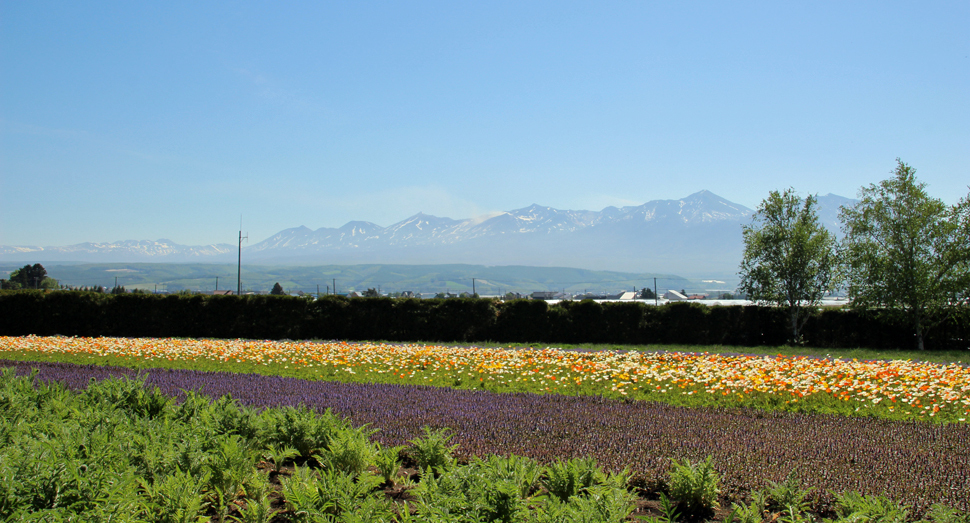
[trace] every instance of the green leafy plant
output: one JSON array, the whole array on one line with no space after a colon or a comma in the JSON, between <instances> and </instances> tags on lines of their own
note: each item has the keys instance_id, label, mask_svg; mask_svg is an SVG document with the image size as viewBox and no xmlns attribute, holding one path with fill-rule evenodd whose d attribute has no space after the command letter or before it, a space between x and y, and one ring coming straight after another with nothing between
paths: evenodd
<instances>
[{"instance_id":1,"label":"green leafy plant","mask_svg":"<svg viewBox=\"0 0 970 523\"><path fill-rule=\"evenodd\" d=\"M141 375L133 379L123 378L112 378L99 381L92 381L84 393L86 400L96 403L103 403L138 416L153 418L158 416L164 411L171 400L160 392L156 386L147 391L145 385L146 375Z\"/></svg>"},{"instance_id":2,"label":"green leafy plant","mask_svg":"<svg viewBox=\"0 0 970 523\"><path fill-rule=\"evenodd\" d=\"M812 517L808 515L797 507L797 506L791 505L781 512L778 521L781 523L812 523L813 521Z\"/></svg>"},{"instance_id":3,"label":"green leafy plant","mask_svg":"<svg viewBox=\"0 0 970 523\"><path fill-rule=\"evenodd\" d=\"M291 477L284 478L281 482L281 489L285 501L285 505L293 519L298 522L307 522L328 521L336 511L336 503L331 499L326 499L318 487L317 481L310 467L297 467Z\"/></svg>"},{"instance_id":4,"label":"green leafy plant","mask_svg":"<svg viewBox=\"0 0 970 523\"><path fill-rule=\"evenodd\" d=\"M272 520L273 513L270 500L266 495L259 499L248 499L244 507L239 510L239 516L232 519L240 523L268 523Z\"/></svg>"},{"instance_id":5,"label":"green leafy plant","mask_svg":"<svg viewBox=\"0 0 970 523\"><path fill-rule=\"evenodd\" d=\"M542 482L550 494L565 502L569 497L584 492L598 481L602 474L594 458L573 458L568 460L559 460L549 465L545 471L545 476Z\"/></svg>"},{"instance_id":6,"label":"green leafy plant","mask_svg":"<svg viewBox=\"0 0 970 523\"><path fill-rule=\"evenodd\" d=\"M848 492L836 496L836 511L841 518L850 521L862 521L876 523L902 523L906 521L909 515L909 509L883 496L863 495L857 492Z\"/></svg>"},{"instance_id":7,"label":"green leafy plant","mask_svg":"<svg viewBox=\"0 0 970 523\"><path fill-rule=\"evenodd\" d=\"M945 506L941 504L933 504L928 512L924 517L924 520L936 523L970 523L970 514L962 513L954 509Z\"/></svg>"},{"instance_id":8,"label":"green leafy plant","mask_svg":"<svg viewBox=\"0 0 970 523\"><path fill-rule=\"evenodd\" d=\"M671 497L678 501L678 508L684 517L693 518L703 518L711 514L718 505L717 498L720 491L719 487L720 477L714 469L710 455L704 462L691 463L688 459L682 462L672 461L673 468L669 478L669 489Z\"/></svg>"},{"instance_id":9,"label":"green leafy plant","mask_svg":"<svg viewBox=\"0 0 970 523\"><path fill-rule=\"evenodd\" d=\"M199 476L194 476L189 473L176 469L175 473L159 478L151 484L142 485L150 505L154 520L160 523L186 523L195 522L208 505L202 494L209 477L207 471Z\"/></svg>"},{"instance_id":10,"label":"green leafy plant","mask_svg":"<svg viewBox=\"0 0 970 523\"><path fill-rule=\"evenodd\" d=\"M360 474L374 462L377 452L373 444L369 439L369 434L373 432L362 428L347 428L339 431L331 437L329 446L316 454L320 463L327 467L353 475Z\"/></svg>"},{"instance_id":11,"label":"green leafy plant","mask_svg":"<svg viewBox=\"0 0 970 523\"><path fill-rule=\"evenodd\" d=\"M210 399L197 391L188 390L183 392L184 396L183 400L175 409L174 418L179 421L186 422L207 422L211 417Z\"/></svg>"},{"instance_id":12,"label":"green leafy plant","mask_svg":"<svg viewBox=\"0 0 970 523\"><path fill-rule=\"evenodd\" d=\"M527 510L526 504L519 494L519 486L496 468L477 458L467 465L451 467L437 476L429 471L422 476L421 482L416 489L412 491L419 501L417 508L419 516L434 521L453 521L455 515L462 515L460 521L513 521L523 516Z\"/></svg>"},{"instance_id":13,"label":"green leafy plant","mask_svg":"<svg viewBox=\"0 0 970 523\"><path fill-rule=\"evenodd\" d=\"M284 447L276 445L271 445L262 452L262 456L272 462L274 472L280 472L287 461L291 460L300 455L299 451L290 447Z\"/></svg>"},{"instance_id":14,"label":"green leafy plant","mask_svg":"<svg viewBox=\"0 0 970 523\"><path fill-rule=\"evenodd\" d=\"M245 492L245 506L239 509L239 517L232 518L236 521L242 523L269 523L273 513L269 496L272 488L267 474L257 471L253 471L249 477L243 482L243 488Z\"/></svg>"},{"instance_id":15,"label":"green leafy plant","mask_svg":"<svg viewBox=\"0 0 970 523\"><path fill-rule=\"evenodd\" d=\"M660 508L666 521L665 523L672 523L679 519L679 514L676 509L675 505L665 494L661 493L660 496Z\"/></svg>"},{"instance_id":16,"label":"green leafy plant","mask_svg":"<svg viewBox=\"0 0 970 523\"><path fill-rule=\"evenodd\" d=\"M334 469L318 471L317 487L320 492L322 501L328 504L332 503L335 508L335 513L339 515L355 511L359 505L373 495L382 482L382 478L368 473L354 474Z\"/></svg>"},{"instance_id":17,"label":"green leafy plant","mask_svg":"<svg viewBox=\"0 0 970 523\"><path fill-rule=\"evenodd\" d=\"M459 445L447 445L454 436L450 428L443 428L433 431L429 426L423 427L424 436L410 440L412 446L411 452L418 465L422 469L430 469L436 473L440 473L447 469L453 462L452 453Z\"/></svg>"},{"instance_id":18,"label":"green leafy plant","mask_svg":"<svg viewBox=\"0 0 970 523\"><path fill-rule=\"evenodd\" d=\"M369 497L358 502L354 510L342 513L339 520L342 523L387 523L395 514L387 501L373 497Z\"/></svg>"},{"instance_id":19,"label":"green leafy plant","mask_svg":"<svg viewBox=\"0 0 970 523\"><path fill-rule=\"evenodd\" d=\"M254 469L244 481L242 486L244 493L244 497L249 500L259 500L269 495L272 490L272 485L267 474L258 470Z\"/></svg>"},{"instance_id":20,"label":"green leafy plant","mask_svg":"<svg viewBox=\"0 0 970 523\"><path fill-rule=\"evenodd\" d=\"M767 495L762 491L756 491L752 493L752 499L750 503L736 503L732 504L732 519L734 523L761 523L766 513L767 500Z\"/></svg>"},{"instance_id":21,"label":"green leafy plant","mask_svg":"<svg viewBox=\"0 0 970 523\"><path fill-rule=\"evenodd\" d=\"M298 521L325 521L333 517L355 512L372 497L375 491L382 481L380 477L367 473L356 475L333 469L324 469L315 473L308 467L296 467L294 474L280 483L287 507ZM373 510L378 510L374 505Z\"/></svg>"},{"instance_id":22,"label":"green leafy plant","mask_svg":"<svg viewBox=\"0 0 970 523\"><path fill-rule=\"evenodd\" d=\"M254 408L241 405L228 394L220 397L211 403L211 423L216 434L238 435L248 442L255 440L258 436L259 422L259 416Z\"/></svg>"},{"instance_id":23,"label":"green leafy plant","mask_svg":"<svg viewBox=\"0 0 970 523\"><path fill-rule=\"evenodd\" d=\"M254 469L256 458L255 453L244 445L242 439L238 436L230 436L219 441L215 449L210 454L208 469L210 474L209 485L216 498L216 507L221 515L221 520L225 519L229 505L237 496Z\"/></svg>"},{"instance_id":24,"label":"green leafy plant","mask_svg":"<svg viewBox=\"0 0 970 523\"><path fill-rule=\"evenodd\" d=\"M635 508L635 495L624 489L595 486L588 491L587 495L573 497L570 501L570 521L593 522L621 522L626 520Z\"/></svg>"},{"instance_id":25,"label":"green leafy plant","mask_svg":"<svg viewBox=\"0 0 970 523\"><path fill-rule=\"evenodd\" d=\"M660 497L660 501L662 516L639 516L637 519L646 523L674 523L679 519L679 514L676 510L675 504L665 495L661 492ZM737 523L733 518L733 512L725 521L725 523ZM758 523L761 523L759 519Z\"/></svg>"},{"instance_id":26,"label":"green leafy plant","mask_svg":"<svg viewBox=\"0 0 970 523\"><path fill-rule=\"evenodd\" d=\"M518 498L528 498L539 482L543 469L536 461L527 457L513 455L506 457L493 455L482 461L483 475L494 480L503 479L516 485Z\"/></svg>"},{"instance_id":27,"label":"green leafy plant","mask_svg":"<svg viewBox=\"0 0 970 523\"><path fill-rule=\"evenodd\" d=\"M374 459L374 463L380 471L385 483L393 486L400 469L400 460L399 455L404 446L382 447L380 443L376 443L376 455Z\"/></svg>"},{"instance_id":28,"label":"green leafy plant","mask_svg":"<svg viewBox=\"0 0 970 523\"><path fill-rule=\"evenodd\" d=\"M294 448L299 452L299 456L303 458L309 458L315 450L327 449L334 435L350 425L344 420L339 418L328 409L321 415L303 405L298 407L286 406L276 409L265 410L259 420L259 439L268 445L275 445Z\"/></svg>"},{"instance_id":29,"label":"green leafy plant","mask_svg":"<svg viewBox=\"0 0 970 523\"><path fill-rule=\"evenodd\" d=\"M514 481L507 479L501 479L486 482L481 485L481 516L486 521L509 523L518 520L527 512L527 508L520 494L519 486Z\"/></svg>"},{"instance_id":30,"label":"green leafy plant","mask_svg":"<svg viewBox=\"0 0 970 523\"><path fill-rule=\"evenodd\" d=\"M796 510L800 512L808 511L809 505L806 499L811 492L811 489L801 489L800 484L797 479L794 470L789 472L785 480L778 482L772 482L764 491L765 504L767 509L775 512Z\"/></svg>"}]
</instances>

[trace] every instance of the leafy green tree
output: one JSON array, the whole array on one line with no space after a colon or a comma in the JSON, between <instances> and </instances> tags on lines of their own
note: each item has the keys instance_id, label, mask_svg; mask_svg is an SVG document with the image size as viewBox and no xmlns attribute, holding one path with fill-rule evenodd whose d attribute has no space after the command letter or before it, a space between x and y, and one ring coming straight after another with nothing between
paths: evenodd
<instances>
[{"instance_id":1,"label":"leafy green tree","mask_svg":"<svg viewBox=\"0 0 970 523\"><path fill-rule=\"evenodd\" d=\"M270 293L272 295L284 295L285 293L281 285L277 282L276 282L273 287Z\"/></svg>"},{"instance_id":2,"label":"leafy green tree","mask_svg":"<svg viewBox=\"0 0 970 523\"><path fill-rule=\"evenodd\" d=\"M32 266L28 264L21 268L13 271L10 275L9 280L0 280L0 288L7 289L54 289L59 287L58 281L47 276L47 271L41 264L37 263Z\"/></svg>"},{"instance_id":3,"label":"leafy green tree","mask_svg":"<svg viewBox=\"0 0 970 523\"><path fill-rule=\"evenodd\" d=\"M643 288L639 294L639 298L644 299L653 299L655 298L655 294L653 290L649 288Z\"/></svg>"},{"instance_id":4,"label":"leafy green tree","mask_svg":"<svg viewBox=\"0 0 970 523\"><path fill-rule=\"evenodd\" d=\"M364 297L378 297L379 295L378 291L374 288L368 288L363 294Z\"/></svg>"},{"instance_id":5,"label":"leafy green tree","mask_svg":"<svg viewBox=\"0 0 970 523\"><path fill-rule=\"evenodd\" d=\"M773 190L759 206L753 218L753 223L743 227L744 252L739 272L740 282L738 290L752 300L788 308L793 342L799 341L801 330L810 315L810 308L817 306L824 295L834 287L837 265L836 242L834 236L820 222L816 211L817 199L811 195L803 200L790 188L783 193Z\"/></svg>"},{"instance_id":6,"label":"leafy green tree","mask_svg":"<svg viewBox=\"0 0 970 523\"><path fill-rule=\"evenodd\" d=\"M848 295L854 307L896 308L906 311L915 331L917 348L923 350L925 333L941 322L961 303L967 304L970 287L970 194L951 207L929 196L925 189L925 183L917 181L914 168L897 159L897 165L890 179L860 189L860 203L851 208L843 208L840 217L843 225L848 281Z\"/></svg>"}]
</instances>

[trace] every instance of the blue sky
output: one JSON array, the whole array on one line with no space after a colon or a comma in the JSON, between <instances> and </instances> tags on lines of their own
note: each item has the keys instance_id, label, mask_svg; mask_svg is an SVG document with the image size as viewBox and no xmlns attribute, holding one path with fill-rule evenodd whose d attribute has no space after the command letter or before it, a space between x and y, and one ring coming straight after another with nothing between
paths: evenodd
<instances>
[{"instance_id":1,"label":"blue sky","mask_svg":"<svg viewBox=\"0 0 970 523\"><path fill-rule=\"evenodd\" d=\"M82 242L167 238L182 244L235 243L240 217L252 243L290 226L336 227L355 219L386 226L419 212L460 219L537 203L563 209L599 209L681 197L705 189L752 208L774 188L854 196L860 187L888 177L897 156L915 167L931 194L952 203L969 191L970 171L970 2L953 2L257 2L0 2L0 245L64 245Z\"/></svg>"}]
</instances>

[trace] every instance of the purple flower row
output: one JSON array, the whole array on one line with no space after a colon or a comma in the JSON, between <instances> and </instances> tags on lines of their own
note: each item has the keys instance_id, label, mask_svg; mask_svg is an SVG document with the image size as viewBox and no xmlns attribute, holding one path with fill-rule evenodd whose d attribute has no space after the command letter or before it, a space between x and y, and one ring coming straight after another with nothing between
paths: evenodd
<instances>
[{"instance_id":1,"label":"purple flower row","mask_svg":"<svg viewBox=\"0 0 970 523\"><path fill-rule=\"evenodd\" d=\"M936 502L970 512L970 427L813 414L771 413L753 410L675 407L657 403L609 400L601 397L497 393L430 387L312 381L273 376L163 369L146 370L148 386L157 386L165 394L178 397L182 390L199 390L213 398L228 394L243 404L259 408L303 404L322 411L328 407L357 425L367 424L380 430L375 439L386 445L396 445L421 435L421 426L453 428L460 455L519 454L547 463L561 457L594 456L604 468L618 470L627 467L649 484L665 478L671 459L701 460L710 454L724 478L724 491L730 495L764 487L770 481L780 481L793 469L805 487L815 488L817 493L856 491L865 494L886 495L920 509ZM112 376L137 376L133 369L53 363L31 363L0 360L0 367L16 367L20 375L39 369L38 380L58 380L73 389L84 388L91 379L99 380Z\"/></svg>"}]
</instances>

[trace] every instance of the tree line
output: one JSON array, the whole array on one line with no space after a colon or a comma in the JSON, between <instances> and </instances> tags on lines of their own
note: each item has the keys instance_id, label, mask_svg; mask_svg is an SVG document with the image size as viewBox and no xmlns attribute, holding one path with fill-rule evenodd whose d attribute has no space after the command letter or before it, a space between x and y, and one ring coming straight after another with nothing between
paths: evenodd
<instances>
[{"instance_id":1,"label":"tree line","mask_svg":"<svg viewBox=\"0 0 970 523\"><path fill-rule=\"evenodd\" d=\"M55 279L48 277L46 269L41 264L37 263L33 265L27 265L11 272L8 279L0 279L0 289L10 290L25 289L59 289L59 282Z\"/></svg>"},{"instance_id":2,"label":"tree line","mask_svg":"<svg viewBox=\"0 0 970 523\"><path fill-rule=\"evenodd\" d=\"M818 198L810 195L802 200L791 187L783 192L773 191L760 203L751 224L743 227L744 252L739 271L739 291L753 300L787 309L792 343L801 341L803 328L826 294L838 289L845 290L853 308L858 310L881 309L897 310L906 316L914 332L917 347L922 351L927 332L943 323L960 307L970 303L970 193L951 207L926 192L926 184L917 180L914 168L897 159L897 165L889 179L861 188L859 202L851 207L843 206L839 215L843 237L840 241L820 223L816 207Z\"/></svg>"}]
</instances>

